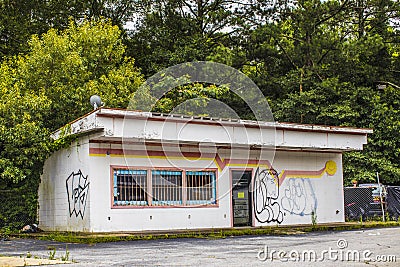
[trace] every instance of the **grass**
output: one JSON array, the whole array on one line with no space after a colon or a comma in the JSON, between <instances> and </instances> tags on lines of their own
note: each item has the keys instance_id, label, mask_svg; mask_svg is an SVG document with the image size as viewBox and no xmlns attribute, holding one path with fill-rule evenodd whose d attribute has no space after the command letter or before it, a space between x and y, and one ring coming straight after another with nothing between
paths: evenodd
<instances>
[{"instance_id":1,"label":"grass","mask_svg":"<svg viewBox=\"0 0 400 267\"><path fill-rule=\"evenodd\" d=\"M65 254L61 255L61 257L57 258L56 255L56 248L52 246L48 246L47 248L49 251L48 261L49 260L60 260L64 262L68 262L69 261L70 253L68 249L68 245L66 245ZM20 255L20 258L29 259L31 258L36 259L47 259L39 256L33 255L32 254L32 253L28 251L26 254L27 255ZM0 257L6 257L8 256L4 255L0 254ZM74 262L73 259L72 262Z\"/></svg>"},{"instance_id":2,"label":"grass","mask_svg":"<svg viewBox=\"0 0 400 267\"><path fill-rule=\"evenodd\" d=\"M27 238L33 238L41 240L48 240L69 243L78 243L91 244L107 242L129 241L140 240L168 239L183 238L198 238L217 239L235 236L258 235L288 235L303 234L311 232L330 231L340 231L373 228L378 228L400 226L400 222L396 221L365 221L363 222L351 222L336 224L319 224L300 226L273 226L263 227L241 228L214 229L178 231L173 231L166 233L155 232L151 233L95 233L73 232L46 232L26 234L19 233L11 234L12 237Z\"/></svg>"},{"instance_id":3,"label":"grass","mask_svg":"<svg viewBox=\"0 0 400 267\"><path fill-rule=\"evenodd\" d=\"M55 259L56 249L55 248L51 251L49 251L49 260L54 260Z\"/></svg>"}]
</instances>

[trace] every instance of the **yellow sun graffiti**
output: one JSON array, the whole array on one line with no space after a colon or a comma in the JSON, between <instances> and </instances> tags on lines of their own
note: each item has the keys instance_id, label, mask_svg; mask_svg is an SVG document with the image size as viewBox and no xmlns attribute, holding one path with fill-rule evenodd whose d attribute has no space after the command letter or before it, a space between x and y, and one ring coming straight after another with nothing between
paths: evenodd
<instances>
[{"instance_id":1,"label":"yellow sun graffiti","mask_svg":"<svg viewBox=\"0 0 400 267\"><path fill-rule=\"evenodd\" d=\"M325 169L326 173L330 176L332 176L336 173L337 169L337 166L335 162L331 160L330 160L326 162Z\"/></svg>"}]
</instances>

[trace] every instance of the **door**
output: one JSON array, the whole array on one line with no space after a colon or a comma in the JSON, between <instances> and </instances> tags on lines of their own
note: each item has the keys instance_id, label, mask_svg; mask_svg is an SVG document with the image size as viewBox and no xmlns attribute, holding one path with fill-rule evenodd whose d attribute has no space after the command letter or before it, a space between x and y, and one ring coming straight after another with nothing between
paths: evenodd
<instances>
[{"instance_id":1,"label":"door","mask_svg":"<svg viewBox=\"0 0 400 267\"><path fill-rule=\"evenodd\" d=\"M232 186L232 196L233 222L233 226L252 226L252 212L251 204L252 206L251 199L252 201L251 193L249 189L251 181L252 171L246 171L234 170L231 172Z\"/></svg>"}]
</instances>

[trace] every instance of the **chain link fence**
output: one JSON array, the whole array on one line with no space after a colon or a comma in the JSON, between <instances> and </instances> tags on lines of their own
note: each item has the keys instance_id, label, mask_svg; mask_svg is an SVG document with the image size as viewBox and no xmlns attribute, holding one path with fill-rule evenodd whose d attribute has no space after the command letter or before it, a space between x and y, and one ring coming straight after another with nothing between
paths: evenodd
<instances>
[{"instance_id":1,"label":"chain link fence","mask_svg":"<svg viewBox=\"0 0 400 267\"><path fill-rule=\"evenodd\" d=\"M0 228L6 228L21 229L25 225L30 224L37 223L37 192L30 192L25 189L21 189L17 189L5 190L0 190Z\"/></svg>"},{"instance_id":2,"label":"chain link fence","mask_svg":"<svg viewBox=\"0 0 400 267\"><path fill-rule=\"evenodd\" d=\"M355 220L360 219L364 220L371 216L371 212L372 208L371 203L373 202L372 193L372 188L350 187L345 187L344 190L344 196L345 214L346 220Z\"/></svg>"},{"instance_id":3,"label":"chain link fence","mask_svg":"<svg viewBox=\"0 0 400 267\"><path fill-rule=\"evenodd\" d=\"M346 221L353 220L360 220L373 219L377 217L383 217L398 220L400 213L400 186L386 186L380 195L379 190L380 189L368 187L344 187L344 200Z\"/></svg>"}]
</instances>

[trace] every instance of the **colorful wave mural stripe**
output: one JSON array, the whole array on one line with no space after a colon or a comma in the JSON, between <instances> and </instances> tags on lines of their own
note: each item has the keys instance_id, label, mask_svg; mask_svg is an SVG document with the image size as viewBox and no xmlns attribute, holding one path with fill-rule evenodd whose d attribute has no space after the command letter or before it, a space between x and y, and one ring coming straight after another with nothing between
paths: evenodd
<instances>
[{"instance_id":1,"label":"colorful wave mural stripe","mask_svg":"<svg viewBox=\"0 0 400 267\"><path fill-rule=\"evenodd\" d=\"M237 159L221 159L219 155L215 155L215 153L185 152L157 151L135 150L112 149L100 148L89 148L89 156L98 156L102 157L109 155L112 157L145 158L174 159L203 160L213 161L220 171L223 171L227 166L232 167L264 167L267 169L274 169L271 163L267 160ZM292 170L282 170L279 175L279 185L281 185L286 178L321 178L325 173L329 176L333 176L337 170L337 166L335 162L331 160L326 162L324 167L316 171Z\"/></svg>"}]
</instances>

